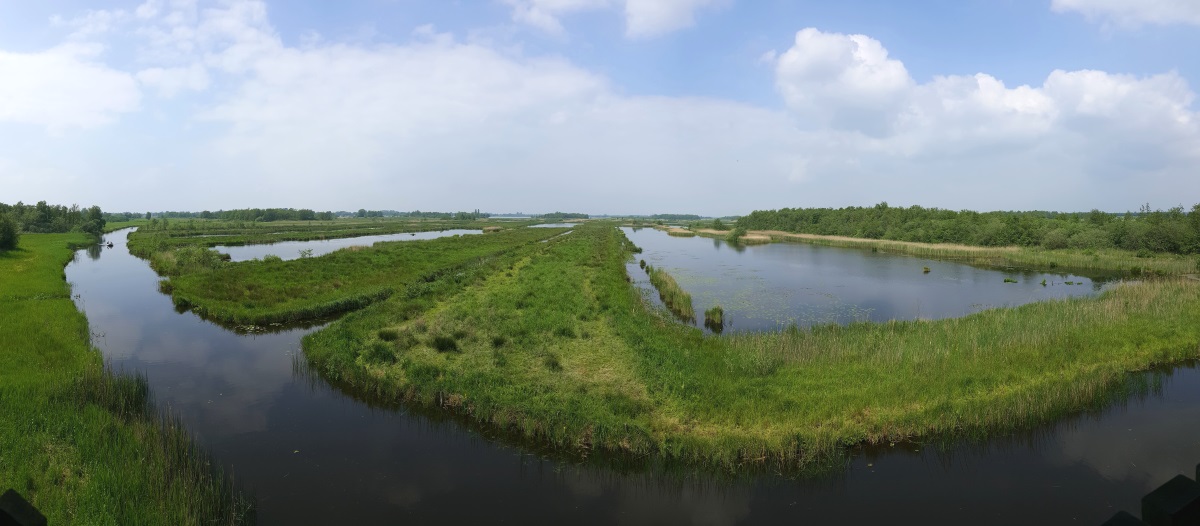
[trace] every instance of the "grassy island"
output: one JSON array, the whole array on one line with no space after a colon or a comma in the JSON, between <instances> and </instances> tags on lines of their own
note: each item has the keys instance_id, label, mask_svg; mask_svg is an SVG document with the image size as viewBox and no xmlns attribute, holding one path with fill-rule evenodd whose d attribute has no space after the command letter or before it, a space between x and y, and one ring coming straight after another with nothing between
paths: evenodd
<instances>
[{"instance_id":1,"label":"grassy island","mask_svg":"<svg viewBox=\"0 0 1200 526\"><path fill-rule=\"evenodd\" d=\"M311 305L337 305L350 313L303 340L306 357L313 369L340 386L377 397L451 411L485 425L579 455L598 450L708 465L734 471L750 465L802 469L854 445L927 437L982 436L1043 423L1124 397L1140 386L1137 371L1200 357L1200 282L1182 277L1184 266L1153 266L1155 278L1122 284L1096 297L1057 300L981 312L955 319L820 326L763 333L717 336L675 321L673 314L650 306L626 275L626 263L637 250L611 221L576 225L573 236L554 229L509 229L495 234L393 244L286 262L247 262L173 266L168 288L187 305L219 318L253 322L307 315ZM971 247L933 247L927 256L952 256ZM356 299L377 290L387 291L364 302Z\"/></svg>"}]
</instances>

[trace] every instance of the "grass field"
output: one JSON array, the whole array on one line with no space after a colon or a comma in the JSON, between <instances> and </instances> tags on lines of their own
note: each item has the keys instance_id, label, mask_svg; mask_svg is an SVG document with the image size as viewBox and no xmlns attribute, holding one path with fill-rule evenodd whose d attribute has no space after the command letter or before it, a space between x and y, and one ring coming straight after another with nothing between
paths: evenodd
<instances>
[{"instance_id":1,"label":"grass field","mask_svg":"<svg viewBox=\"0 0 1200 526\"><path fill-rule=\"evenodd\" d=\"M144 380L105 371L100 354L90 347L87 321L72 302L62 269L74 253L68 245L92 242L82 234L23 234L17 251L0 252L0 415L0 489L13 486L47 516L51 524L245 524L253 521L253 507L208 461L178 422L156 414Z\"/></svg>"},{"instance_id":2,"label":"grass field","mask_svg":"<svg viewBox=\"0 0 1200 526\"><path fill-rule=\"evenodd\" d=\"M457 236L421 241L384 242L374 246L340 250L320 257L280 261L248 261L233 263L221 261L215 252L198 246L186 246L151 255L152 267L169 277L160 288L170 293L177 306L188 308L207 318L230 324L259 325L310 320L358 309L389 297L398 292L406 293L436 279L534 242L550 238L567 230L551 228L519 228L481 235Z\"/></svg>"},{"instance_id":3,"label":"grass field","mask_svg":"<svg viewBox=\"0 0 1200 526\"><path fill-rule=\"evenodd\" d=\"M305 352L314 368L331 379L379 396L451 410L485 424L583 455L594 449L683 460L736 470L748 465L804 468L854 445L932 436L979 436L1043 423L1123 397L1139 384L1131 372L1200 357L1200 282L1167 278L1121 285L1097 298L1059 300L982 312L958 319L835 326L721 337L673 322L671 315L651 309L627 279L624 264L634 248L612 224L594 223L520 254L508 265L423 296L399 295L347 317L304 339Z\"/></svg>"}]
</instances>

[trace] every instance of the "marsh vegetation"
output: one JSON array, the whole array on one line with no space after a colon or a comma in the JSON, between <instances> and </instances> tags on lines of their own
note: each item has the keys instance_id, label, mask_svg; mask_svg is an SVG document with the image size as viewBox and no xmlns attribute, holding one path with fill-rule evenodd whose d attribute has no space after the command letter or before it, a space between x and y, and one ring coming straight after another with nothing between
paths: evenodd
<instances>
[{"instance_id":1,"label":"marsh vegetation","mask_svg":"<svg viewBox=\"0 0 1200 526\"><path fill-rule=\"evenodd\" d=\"M0 254L0 363L0 406L5 417L0 425L0 479L21 493L55 524L84 523L141 524L240 524L253 522L253 506L194 443L189 433L175 417L158 413L143 377L115 373L105 367L99 353L91 347L88 323L72 301L70 288L63 278L63 267L72 258L73 246L93 243L83 234L28 234L23 235L17 249Z\"/></svg>"}]
</instances>

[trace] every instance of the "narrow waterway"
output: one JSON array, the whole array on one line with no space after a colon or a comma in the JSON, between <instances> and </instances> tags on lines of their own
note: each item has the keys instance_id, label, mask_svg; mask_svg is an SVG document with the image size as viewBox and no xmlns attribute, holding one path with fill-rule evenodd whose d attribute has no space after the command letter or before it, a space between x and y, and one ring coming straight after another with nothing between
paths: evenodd
<instances>
[{"instance_id":1,"label":"narrow waterway","mask_svg":"<svg viewBox=\"0 0 1200 526\"><path fill-rule=\"evenodd\" d=\"M241 486L257 494L261 524L564 524L871 524L1099 524L1119 508L1137 513L1142 495L1178 473L1192 474L1200 457L1200 372L1192 365L1161 373L1162 389L1095 415L1082 415L1052 426L982 443L940 448L906 444L855 454L840 474L816 480L799 480L777 475L763 475L732 481L720 477L609 467L597 459L583 465L546 458L484 437L460 423L392 408L374 408L329 386L297 358L305 328L272 334L238 334L174 309L169 297L157 292L157 275L126 249L127 230L107 235L114 248L79 252L65 272L89 321L95 343L115 369L145 373L160 406L178 414L220 465L233 473Z\"/></svg>"}]
</instances>

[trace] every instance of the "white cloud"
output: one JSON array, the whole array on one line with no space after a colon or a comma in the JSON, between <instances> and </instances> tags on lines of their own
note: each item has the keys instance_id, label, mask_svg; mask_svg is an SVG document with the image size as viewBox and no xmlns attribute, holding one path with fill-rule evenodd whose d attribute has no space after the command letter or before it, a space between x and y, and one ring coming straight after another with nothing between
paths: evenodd
<instances>
[{"instance_id":1,"label":"white cloud","mask_svg":"<svg viewBox=\"0 0 1200 526\"><path fill-rule=\"evenodd\" d=\"M623 8L626 22L626 35L631 38L653 37L693 26L696 12L703 9L722 7L732 0L502 0L511 7L513 20L539 29L556 36L562 36L566 33L560 18L585 11L618 8Z\"/></svg>"},{"instance_id":2,"label":"white cloud","mask_svg":"<svg viewBox=\"0 0 1200 526\"><path fill-rule=\"evenodd\" d=\"M149 68L137 72L136 77L142 84L156 89L161 97L169 98L173 97L182 90L201 91L207 89L210 83L210 78L206 69L201 64L194 64L187 67L181 67L163 68L159 67Z\"/></svg>"},{"instance_id":3,"label":"white cloud","mask_svg":"<svg viewBox=\"0 0 1200 526\"><path fill-rule=\"evenodd\" d=\"M63 157L48 145L0 143L9 182L36 188L23 173L81 174L73 186L90 196L112 196L107 208L143 209L147 198L165 208L194 209L251 206L290 206L319 208L482 209L497 211L568 209L596 212L654 212L668 208L706 213L739 213L758 208L868 204L880 201L958 208L1125 209L1144 202L1172 206L1181 195L1200 195L1192 167L1200 161L1200 123L1189 84L1174 71L1146 77L1095 71L1054 71L1041 84L1011 86L989 73L942 76L918 83L880 41L864 36L801 30L788 49L761 55L773 67L782 109L708 98L629 96L606 78L559 58L545 58L420 26L407 42L365 45L312 38L295 47L280 40L262 3L245 0L206 4L178 1L149 4L123 30L139 37L136 77L101 65L96 49L57 59L123 79L134 99L119 106L94 92L105 83L85 79L72 84L88 88L64 104L8 104L14 97L0 98L0 119L64 127L100 124L137 107L138 86L162 95L149 101L155 123L121 124L106 143L81 143L72 151L100 153ZM28 111L61 111L82 98L75 111L28 118ZM145 189L142 198L114 191L123 184ZM0 139L31 140L0 126ZM13 85L0 80L0 94Z\"/></svg>"},{"instance_id":4,"label":"white cloud","mask_svg":"<svg viewBox=\"0 0 1200 526\"><path fill-rule=\"evenodd\" d=\"M1134 185L1138 178L1177 178L1190 181L1187 165L1200 161L1200 118L1191 106L1195 96L1184 79L1174 72L1143 78L1096 71L1053 71L1041 86L1009 87L991 75L943 76L922 84L911 78L902 63L889 57L881 43L863 35L845 35L806 29L798 33L793 47L782 53L765 55L774 58L777 88L803 127L816 136L825 136L825 147L809 152L803 164L806 182L830 181L853 173L879 187L897 186L893 180L870 173L873 168L948 183L990 188L993 196L1007 195L1012 202L1033 201L1019 198L1020 181L1046 190L1101 192L1077 185L1120 179ZM1000 184L980 184L990 172ZM1197 189L1196 182L1187 182L1190 191Z\"/></svg>"},{"instance_id":5,"label":"white cloud","mask_svg":"<svg viewBox=\"0 0 1200 526\"><path fill-rule=\"evenodd\" d=\"M1057 13L1078 12L1090 19L1113 23L1122 27L1137 27L1148 24L1157 25L1168 25L1177 24L1200 25L1200 3L1195 0L1052 0L1051 8Z\"/></svg>"},{"instance_id":6,"label":"white cloud","mask_svg":"<svg viewBox=\"0 0 1200 526\"><path fill-rule=\"evenodd\" d=\"M625 0L625 9L628 37L652 37L689 27L694 24L695 14L698 10L723 6L728 3L724 0Z\"/></svg>"},{"instance_id":7,"label":"white cloud","mask_svg":"<svg viewBox=\"0 0 1200 526\"><path fill-rule=\"evenodd\" d=\"M133 111L139 107L140 93L136 81L127 73L112 69L97 61L100 50L97 46L81 44L66 44L38 53L13 53L0 51L0 122L13 122L41 126L56 134L72 128L91 128L111 122L120 114Z\"/></svg>"},{"instance_id":8,"label":"white cloud","mask_svg":"<svg viewBox=\"0 0 1200 526\"><path fill-rule=\"evenodd\" d=\"M809 28L798 32L790 49L774 58L777 86L788 107L818 126L833 126L839 128L870 129L880 134L887 129L898 112L898 105L910 96L914 84L902 62L888 58L887 50L877 41L863 35L846 35L822 32Z\"/></svg>"}]
</instances>

